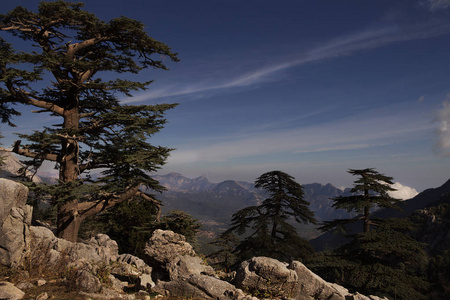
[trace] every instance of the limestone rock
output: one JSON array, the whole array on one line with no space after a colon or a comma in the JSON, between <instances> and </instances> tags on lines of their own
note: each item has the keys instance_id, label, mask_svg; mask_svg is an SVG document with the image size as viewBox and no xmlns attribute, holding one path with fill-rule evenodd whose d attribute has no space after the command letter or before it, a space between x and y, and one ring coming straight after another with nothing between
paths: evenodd
<instances>
[{"instance_id":1,"label":"limestone rock","mask_svg":"<svg viewBox=\"0 0 450 300\"><path fill-rule=\"evenodd\" d=\"M140 288L145 289L150 289L154 287L155 285L150 274L143 274L139 276L139 284Z\"/></svg>"},{"instance_id":2,"label":"limestone rock","mask_svg":"<svg viewBox=\"0 0 450 300\"><path fill-rule=\"evenodd\" d=\"M26 201L28 196L28 188L21 184L8 179L0 178L0 199L2 200L2 204L0 207L0 223L3 223L5 219L10 213L11 208L16 207L22 207L26 205Z\"/></svg>"},{"instance_id":3,"label":"limestone rock","mask_svg":"<svg viewBox=\"0 0 450 300\"><path fill-rule=\"evenodd\" d=\"M42 286L46 284L47 282L45 279L41 278L42 279L38 279L36 283L38 287L39 286Z\"/></svg>"},{"instance_id":4,"label":"limestone rock","mask_svg":"<svg viewBox=\"0 0 450 300\"><path fill-rule=\"evenodd\" d=\"M234 300L240 300L246 297L242 290L238 289L230 283L218 279L213 268L206 264L200 257L196 256L191 246L185 240L183 236L169 231L157 230L149 240L145 247L146 260L152 263L153 271L158 270L165 272L166 277L155 275L160 279L151 290L169 296L207 299Z\"/></svg>"},{"instance_id":5,"label":"limestone rock","mask_svg":"<svg viewBox=\"0 0 450 300\"><path fill-rule=\"evenodd\" d=\"M89 293L97 293L101 291L102 287L102 285L100 281L96 276L86 269L80 269L82 270L78 270L76 275L75 286L81 291Z\"/></svg>"},{"instance_id":6,"label":"limestone rock","mask_svg":"<svg viewBox=\"0 0 450 300\"><path fill-rule=\"evenodd\" d=\"M109 280L111 283L112 288L117 291L121 291L125 288L128 287L128 282L125 282L118 279L113 275L109 275Z\"/></svg>"},{"instance_id":7,"label":"limestone rock","mask_svg":"<svg viewBox=\"0 0 450 300\"><path fill-rule=\"evenodd\" d=\"M160 281L152 290L164 295L178 297L182 297L206 299L233 300L238 300L245 299L246 297L242 290L236 288L236 287L229 283L207 275L193 274L187 277L181 277L168 282L164 282Z\"/></svg>"},{"instance_id":8,"label":"limestone rock","mask_svg":"<svg viewBox=\"0 0 450 300\"><path fill-rule=\"evenodd\" d=\"M98 293L102 288L102 284L98 278L105 275L104 271L106 267L113 278L109 278L116 292L123 292L124 287L128 286L128 282L135 283L143 282L145 287L155 285L151 279L152 268L150 267L142 260L129 254L118 255L118 245L106 235L100 234L83 243L74 243L55 237L52 231L47 228L39 226L38 227L32 226L31 230L33 238L33 247L41 249L46 257L46 264L56 266L61 265L61 262L65 263L70 270L75 273L72 279L75 288L87 293Z\"/></svg>"},{"instance_id":9,"label":"limestone rock","mask_svg":"<svg viewBox=\"0 0 450 300\"><path fill-rule=\"evenodd\" d=\"M291 298L295 289L297 289L298 281L297 273L293 269L288 269L288 265L279 261L278 260L266 257L254 257L252 259L242 262L236 273L235 280L236 287L252 292L256 291L256 292L266 296L275 297Z\"/></svg>"},{"instance_id":10,"label":"limestone rock","mask_svg":"<svg viewBox=\"0 0 450 300\"><path fill-rule=\"evenodd\" d=\"M375 296L366 296L358 293L352 294L345 288L339 285L327 282L307 268L300 261L294 261L289 264L282 263L274 259L265 257L255 257L242 263L236 273L235 279L235 283L237 287L249 292L258 293L267 298L285 298L303 300L345 300L349 299L360 300L382 299Z\"/></svg>"},{"instance_id":11,"label":"limestone rock","mask_svg":"<svg viewBox=\"0 0 450 300\"><path fill-rule=\"evenodd\" d=\"M348 295L342 294L340 289L336 288L336 285L327 282L304 266L301 262L297 261L293 261L289 266L289 268L297 273L298 280L298 284L295 290L295 294L298 295L306 294L312 299L316 299L320 300L325 299L341 299L345 300ZM298 296L295 296L296 299L303 299Z\"/></svg>"},{"instance_id":12,"label":"limestone rock","mask_svg":"<svg viewBox=\"0 0 450 300\"><path fill-rule=\"evenodd\" d=\"M210 266L205 264L201 258L196 256L191 256L185 255L177 258L171 261L167 266L168 271L170 279L173 280L182 277L186 277L193 274L200 275L200 274L204 275L215 276L215 270Z\"/></svg>"},{"instance_id":13,"label":"limestone rock","mask_svg":"<svg viewBox=\"0 0 450 300\"><path fill-rule=\"evenodd\" d=\"M145 260L150 266L157 265L165 265L180 256L187 255L195 256L195 252L190 244L185 241L185 237L172 231L166 230L155 230L152 236L146 244L144 250L145 256Z\"/></svg>"},{"instance_id":14,"label":"limestone rock","mask_svg":"<svg viewBox=\"0 0 450 300\"><path fill-rule=\"evenodd\" d=\"M144 260L130 254L122 254L117 257L116 261L120 263L124 263L135 267L138 271L138 272L146 274L151 274L152 272L152 268L145 263Z\"/></svg>"},{"instance_id":15,"label":"limestone rock","mask_svg":"<svg viewBox=\"0 0 450 300\"><path fill-rule=\"evenodd\" d=\"M0 209L0 264L10 267L17 267L22 265L30 239L29 231L29 227L31 223L32 209L26 202L28 194L28 188L21 184L7 179L0 178L0 198L1 202Z\"/></svg>"},{"instance_id":16,"label":"limestone rock","mask_svg":"<svg viewBox=\"0 0 450 300\"><path fill-rule=\"evenodd\" d=\"M266 297L278 297L294 299L313 299L317 300L324 299L340 299L345 300L345 295L340 293L338 289L307 269L304 265L297 261L292 262L291 265L285 264L271 258L263 257L255 257L242 263L236 273L235 282L236 286L243 289L243 290L260 293Z\"/></svg>"},{"instance_id":17,"label":"limestone rock","mask_svg":"<svg viewBox=\"0 0 450 300\"><path fill-rule=\"evenodd\" d=\"M16 287L11 283L7 282L0 282L0 299L16 300L21 299L24 297L25 293Z\"/></svg>"},{"instance_id":18,"label":"limestone rock","mask_svg":"<svg viewBox=\"0 0 450 300\"><path fill-rule=\"evenodd\" d=\"M17 283L16 287L22 290L30 289L35 287L35 285L30 282L22 282L18 284Z\"/></svg>"},{"instance_id":19,"label":"limestone rock","mask_svg":"<svg viewBox=\"0 0 450 300\"><path fill-rule=\"evenodd\" d=\"M45 292L44 292L40 294L36 297L36 300L45 300L49 298L48 294Z\"/></svg>"},{"instance_id":20,"label":"limestone rock","mask_svg":"<svg viewBox=\"0 0 450 300\"><path fill-rule=\"evenodd\" d=\"M86 296L86 299L105 300L115 300L120 299L131 300L135 300L136 298L134 294L127 294L119 293L116 291L112 289L104 288L101 293L94 293L80 292L80 294Z\"/></svg>"},{"instance_id":21,"label":"limestone rock","mask_svg":"<svg viewBox=\"0 0 450 300\"><path fill-rule=\"evenodd\" d=\"M119 255L119 251L117 242L111 239L108 235L104 234L99 234L97 235L86 242L89 245L93 246L96 250L97 253L101 258L104 261L109 259L110 260L115 261Z\"/></svg>"}]
</instances>

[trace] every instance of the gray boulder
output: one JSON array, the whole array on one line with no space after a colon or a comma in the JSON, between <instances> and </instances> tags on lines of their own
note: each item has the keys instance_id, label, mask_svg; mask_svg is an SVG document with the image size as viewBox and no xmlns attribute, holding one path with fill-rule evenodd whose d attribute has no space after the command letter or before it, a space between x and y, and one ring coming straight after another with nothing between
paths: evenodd
<instances>
[{"instance_id":1,"label":"gray boulder","mask_svg":"<svg viewBox=\"0 0 450 300\"><path fill-rule=\"evenodd\" d=\"M214 269L210 266L205 263L200 257L196 256L191 256L185 255L179 257L168 263L167 267L170 279L173 280L179 278L187 277L193 274L198 275L206 275L215 277L216 275Z\"/></svg>"},{"instance_id":2,"label":"gray boulder","mask_svg":"<svg viewBox=\"0 0 450 300\"><path fill-rule=\"evenodd\" d=\"M297 274L298 280L298 284L295 290L295 299L316 299L321 300L330 299L340 299L345 300L349 297L353 296L348 290L337 285L327 282L304 266L300 261L294 261L289 265L289 269L293 270ZM310 298L308 298L301 296L302 295L306 295Z\"/></svg>"},{"instance_id":3,"label":"gray boulder","mask_svg":"<svg viewBox=\"0 0 450 300\"><path fill-rule=\"evenodd\" d=\"M137 269L138 272L146 274L151 274L152 272L152 268L147 265L143 260L137 257L130 254L122 254L118 256L116 261L120 263L124 263L128 265L132 266Z\"/></svg>"},{"instance_id":4,"label":"gray boulder","mask_svg":"<svg viewBox=\"0 0 450 300\"><path fill-rule=\"evenodd\" d=\"M21 266L26 255L26 251L29 246L30 241L29 228L31 223L32 211L32 207L26 204L28 193L28 188L21 184L7 179L0 178L0 199L1 203L0 208L0 264L10 267L17 267Z\"/></svg>"},{"instance_id":5,"label":"gray boulder","mask_svg":"<svg viewBox=\"0 0 450 300\"><path fill-rule=\"evenodd\" d=\"M101 291L102 289L102 284L97 276L91 272L91 271L86 268L85 270L84 268L77 271L75 285L78 289L84 292L91 293L97 293Z\"/></svg>"},{"instance_id":6,"label":"gray boulder","mask_svg":"<svg viewBox=\"0 0 450 300\"><path fill-rule=\"evenodd\" d=\"M104 234L100 234L83 243L73 243L56 237L51 230L45 227L37 226L31 226L30 230L32 234L32 241L33 249L38 249L45 258L45 263L50 266L59 267L62 265L67 266L73 273L73 279L74 288L87 293L98 293L102 290L102 282L98 279L104 277L103 279L112 283L112 288L117 290L117 292L122 292L124 288L128 286L127 280L134 284L139 284L141 288L146 289L155 285L151 279L152 269L143 260L129 254L125 254L119 255L117 243ZM106 267L106 273L111 273L113 278L107 278L104 273Z\"/></svg>"},{"instance_id":7,"label":"gray boulder","mask_svg":"<svg viewBox=\"0 0 450 300\"><path fill-rule=\"evenodd\" d=\"M246 296L242 291L231 284L211 276L199 274L192 274L186 277L181 277L171 281L166 282L160 281L157 284L152 290L166 296L189 298L209 299L228 300L252 299L252 297Z\"/></svg>"},{"instance_id":8,"label":"gray boulder","mask_svg":"<svg viewBox=\"0 0 450 300\"><path fill-rule=\"evenodd\" d=\"M288 264L283 263L275 259L266 257L255 257L242 263L236 272L234 282L236 286L257 295L274 297L292 298L294 292L298 287L298 274L293 270L288 268Z\"/></svg>"},{"instance_id":9,"label":"gray boulder","mask_svg":"<svg viewBox=\"0 0 450 300\"><path fill-rule=\"evenodd\" d=\"M96 250L97 253L103 261L107 261L108 260L112 261L116 261L118 256L119 256L119 250L117 242L111 239L108 235L104 234L97 234L97 235L91 238L90 240L86 241L86 244L93 246Z\"/></svg>"},{"instance_id":10,"label":"gray boulder","mask_svg":"<svg viewBox=\"0 0 450 300\"><path fill-rule=\"evenodd\" d=\"M11 283L7 282L0 282L0 299L15 300L21 299L24 297L25 293L16 287Z\"/></svg>"},{"instance_id":11,"label":"gray boulder","mask_svg":"<svg viewBox=\"0 0 450 300\"><path fill-rule=\"evenodd\" d=\"M289 265L268 257L254 257L252 259L242 262L236 273L235 280L236 287L253 293L259 295L264 298L285 298L303 300L344 300L348 299L361 300L378 300L382 298L375 296L366 296L358 293L352 294L345 288L339 285L327 282L304 266L300 261L293 261Z\"/></svg>"},{"instance_id":12,"label":"gray boulder","mask_svg":"<svg viewBox=\"0 0 450 300\"><path fill-rule=\"evenodd\" d=\"M144 251L145 257L145 261L151 266L155 265L160 266L164 266L174 260L180 256L187 255L194 256L195 252L190 244L186 242L185 237L172 231L159 229L155 230L152 236L148 241L145 246Z\"/></svg>"},{"instance_id":13,"label":"gray boulder","mask_svg":"<svg viewBox=\"0 0 450 300\"><path fill-rule=\"evenodd\" d=\"M237 300L244 299L247 297L242 291L231 284L225 281L218 279L213 268L196 255L191 245L186 242L184 236L175 233L171 231L156 230L147 243L145 249L145 259L153 268L154 274L158 280L152 291L157 292L163 295L168 295L176 297L192 297L192 298L229 300L233 299Z\"/></svg>"}]
</instances>

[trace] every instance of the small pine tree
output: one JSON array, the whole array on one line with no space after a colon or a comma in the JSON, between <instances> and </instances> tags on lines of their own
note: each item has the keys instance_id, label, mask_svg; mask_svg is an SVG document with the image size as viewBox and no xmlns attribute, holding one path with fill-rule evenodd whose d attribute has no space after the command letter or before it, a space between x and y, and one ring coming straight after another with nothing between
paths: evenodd
<instances>
[{"instance_id":1,"label":"small pine tree","mask_svg":"<svg viewBox=\"0 0 450 300\"><path fill-rule=\"evenodd\" d=\"M398 208L399 199L396 199L388 195L388 191L394 191L392 178L379 173L372 168L358 170L352 169L348 171L352 175L360 177L354 182L354 186L351 191L352 195L350 196L340 196L332 199L334 202L332 206L337 209L344 209L350 212L355 212L361 214L355 218L347 219L340 219L332 221L327 221L319 228L323 231L327 231L337 227L345 231L344 225L355 222L359 220L363 220L363 232L366 233L370 231L371 225L377 225L371 218L371 211L375 208Z\"/></svg>"},{"instance_id":2,"label":"small pine tree","mask_svg":"<svg viewBox=\"0 0 450 300\"><path fill-rule=\"evenodd\" d=\"M255 182L255 187L265 189L270 196L262 202L260 206L253 206L242 209L233 215L231 226L225 233L235 232L239 235L248 235L245 239L239 243L235 250L238 254L240 260L249 258L258 255L271 257L283 260L289 260L293 258L299 259L303 259L309 256L313 252L313 248L303 239L299 237L294 226L289 223L291 221L316 224L316 220L312 211L308 208L309 202L304 200L304 194L302 186L296 182L292 176L280 171L271 171L260 176Z\"/></svg>"},{"instance_id":3,"label":"small pine tree","mask_svg":"<svg viewBox=\"0 0 450 300\"><path fill-rule=\"evenodd\" d=\"M361 170L349 170L350 173L360 177L355 183L351 196L341 196L334 199L333 207L361 213L357 217L350 219L342 219L323 223L321 230L331 230L337 228L345 229L345 225L362 219L363 223L362 232L349 236L351 239L349 243L331 252L319 254L307 265L312 269L327 280L340 284L354 291L399 299L424 299L425 295L429 288L429 284L424 276L428 257L424 250L425 245L407 235L414 227L412 223L403 219L376 219L371 216L371 210L377 207L390 208L398 208L398 200L389 196L387 192L392 190L392 178L379 173L372 169L365 169Z\"/></svg>"},{"instance_id":4,"label":"small pine tree","mask_svg":"<svg viewBox=\"0 0 450 300\"><path fill-rule=\"evenodd\" d=\"M80 228L80 238L87 239L99 233L104 233L117 242L119 247L119 253L129 253L142 258L144 254L145 245L151 236L153 231L147 229L155 227L158 211L152 202L145 201L126 201L117 205L93 218L86 220Z\"/></svg>"},{"instance_id":5,"label":"small pine tree","mask_svg":"<svg viewBox=\"0 0 450 300\"><path fill-rule=\"evenodd\" d=\"M237 258L234 252L236 248L239 244L239 239L236 235L229 231L223 233L216 239L209 244L211 245L218 249L218 250L208 255L207 258L211 260L213 266L218 267L222 269L228 273L236 262Z\"/></svg>"}]
</instances>

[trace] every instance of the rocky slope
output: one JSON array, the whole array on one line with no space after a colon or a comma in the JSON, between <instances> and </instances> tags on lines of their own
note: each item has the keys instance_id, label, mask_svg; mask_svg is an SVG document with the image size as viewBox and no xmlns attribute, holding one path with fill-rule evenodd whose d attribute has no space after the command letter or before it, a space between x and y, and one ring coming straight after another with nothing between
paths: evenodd
<instances>
[{"instance_id":1,"label":"rocky slope","mask_svg":"<svg viewBox=\"0 0 450 300\"><path fill-rule=\"evenodd\" d=\"M0 233L1 265L29 274L20 280L0 282L0 299L23 299L36 285L45 286L48 278L30 278L31 265L39 269L59 270L51 280L58 282L86 298L97 299L150 299L149 292L163 295L191 299L250 300L265 298L278 299L331 299L342 300L349 299L370 300L381 299L375 296L365 296L358 293L351 293L343 287L325 281L305 267L301 262L295 261L288 264L264 257L256 257L242 263L233 280L223 281L214 270L196 254L191 245L186 242L184 237L171 231L156 230L146 244L144 250L145 256L143 260L128 254L118 254L117 243L105 235L100 234L85 242L73 243L55 237L51 231L44 227L31 226L31 207L25 204L27 196L27 188L20 184L9 180L0 179L0 196L4 204L0 213ZM45 299L49 297L66 298L63 294L49 295L45 292L33 299Z\"/></svg>"}]
</instances>

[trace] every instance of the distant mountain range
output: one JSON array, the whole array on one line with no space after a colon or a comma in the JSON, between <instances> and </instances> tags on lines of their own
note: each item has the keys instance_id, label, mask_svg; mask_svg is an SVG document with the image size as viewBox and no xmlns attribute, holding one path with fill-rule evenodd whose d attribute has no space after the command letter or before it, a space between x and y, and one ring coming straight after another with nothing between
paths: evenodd
<instances>
[{"instance_id":1,"label":"distant mountain range","mask_svg":"<svg viewBox=\"0 0 450 300\"><path fill-rule=\"evenodd\" d=\"M207 232L220 232L228 228L232 215L239 210L248 206L259 205L262 201L268 197L267 193L263 190L255 188L253 183L229 180L217 183L213 183L203 176L192 179L186 177L178 173L170 173L166 175L152 176L163 186L168 189L161 194L154 195L164 203L163 213L173 210L181 210L190 214L195 218L202 221ZM331 207L332 201L330 198L350 194L350 189L343 190L335 187L330 184L324 185L317 183L303 185L306 201L310 202L310 209L315 212L316 218L320 221L348 217L349 215L345 210L337 210ZM315 230L313 226L300 226L300 234L306 238L311 238L316 236L320 233Z\"/></svg>"},{"instance_id":2,"label":"distant mountain range","mask_svg":"<svg viewBox=\"0 0 450 300\"><path fill-rule=\"evenodd\" d=\"M163 204L163 214L176 210L183 210L202 222L202 232L205 237L211 238L227 229L231 220L231 216L239 210L248 206L258 205L269 196L264 190L254 188L254 183L240 181L228 180L217 183L210 182L206 177L188 178L178 173L168 173L170 174L152 176L167 190L160 194L155 194L156 198L161 200ZM309 184L302 184L305 194L305 200L310 203L310 209L315 212L315 216L318 221L326 221L335 219L346 218L354 216L345 211L332 208L332 198L350 195L350 189L341 189L329 184L313 183ZM389 209L375 211L373 216L382 218L395 217L405 217L418 210L438 204L443 201L449 201L450 187L450 180L440 187L428 189L411 199L403 201L402 211ZM322 250L326 248L331 248L346 241L342 237L329 233L321 234L313 225L298 225L297 228L301 236L308 239L317 250ZM17 175L17 171L22 165L16 157L8 152L0 152L0 155L4 157L4 164L0 169L0 178L6 178ZM34 181L39 182L51 182L51 178L40 177L35 176ZM359 229L360 224L354 224L352 228L356 233Z\"/></svg>"},{"instance_id":3,"label":"distant mountain range","mask_svg":"<svg viewBox=\"0 0 450 300\"><path fill-rule=\"evenodd\" d=\"M425 210L425 211L430 207L438 206L439 204L450 203L450 180L449 180L441 186L436 188L430 188L420 193L416 196L408 200L401 202L400 209L382 209L375 211L372 215L373 218L378 218L382 219L391 218L404 218L416 213L420 213ZM335 234L331 232L326 232L318 237L310 240L311 245L318 251L334 248L345 243L347 241L343 236ZM362 224L361 222L356 222L346 226L349 233L354 233L361 232ZM450 244L450 232L449 230L447 239Z\"/></svg>"}]
</instances>

